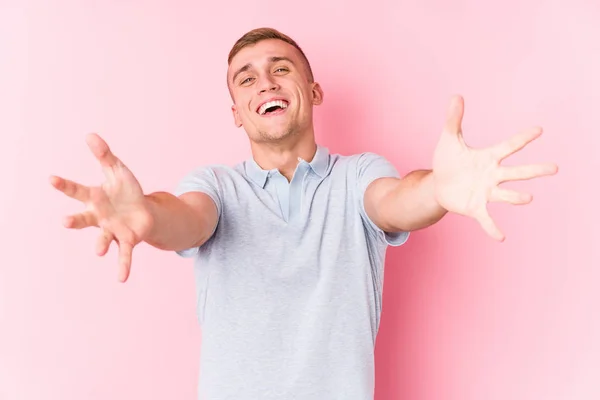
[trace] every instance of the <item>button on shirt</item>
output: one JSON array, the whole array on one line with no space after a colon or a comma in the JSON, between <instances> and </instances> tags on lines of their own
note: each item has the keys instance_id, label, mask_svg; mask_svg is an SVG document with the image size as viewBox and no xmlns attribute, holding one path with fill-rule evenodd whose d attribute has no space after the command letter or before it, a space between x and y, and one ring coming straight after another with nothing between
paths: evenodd
<instances>
[{"instance_id":1,"label":"button on shirt","mask_svg":"<svg viewBox=\"0 0 600 400\"><path fill-rule=\"evenodd\" d=\"M198 400L268 400L273 399L326 400L372 400L374 392L374 347L380 319L385 252L388 245L401 246L409 236L408 232L387 233L378 228L368 217L364 209L364 193L370 183L381 177L399 177L395 167L381 156L371 153L344 156L330 153L327 148L319 146L311 162L300 160L290 182L276 170L262 170L253 159L232 167L216 165L200 167L185 176L175 191L176 195L194 191L206 193L214 200L219 216L219 221L210 239L201 246L177 252L184 257L193 257L197 294L197 310L202 332Z\"/></svg>"}]
</instances>

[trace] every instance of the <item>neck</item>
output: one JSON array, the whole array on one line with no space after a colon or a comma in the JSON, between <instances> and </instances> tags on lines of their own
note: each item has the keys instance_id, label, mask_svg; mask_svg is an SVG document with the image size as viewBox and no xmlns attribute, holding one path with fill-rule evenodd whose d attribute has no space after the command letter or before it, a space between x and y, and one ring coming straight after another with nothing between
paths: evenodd
<instances>
[{"instance_id":1,"label":"neck","mask_svg":"<svg viewBox=\"0 0 600 400\"><path fill-rule=\"evenodd\" d=\"M288 141L284 141L276 143L267 143L263 142L259 143L251 141L251 149L254 160L264 170L278 169L281 174L286 177L289 182L292 178L300 158L308 162L312 161L318 148L313 135L300 135L302 136L293 137Z\"/></svg>"}]
</instances>

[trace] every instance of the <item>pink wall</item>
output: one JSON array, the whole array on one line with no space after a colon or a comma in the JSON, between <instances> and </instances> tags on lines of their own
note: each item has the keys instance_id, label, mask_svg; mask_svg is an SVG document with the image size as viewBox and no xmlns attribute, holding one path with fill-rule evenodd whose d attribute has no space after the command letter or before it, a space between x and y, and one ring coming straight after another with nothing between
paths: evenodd
<instances>
[{"instance_id":1,"label":"pink wall","mask_svg":"<svg viewBox=\"0 0 600 400\"><path fill-rule=\"evenodd\" d=\"M191 262L146 246L137 249L129 282L118 284L115 248L103 259L94 255L95 230L72 232L61 227L62 216L79 210L79 205L54 191L46 179L53 173L91 184L101 183L102 172L85 146L85 133L99 132L137 175L146 191L169 189L192 167L210 162L234 163L249 155L245 133L232 125L225 81L226 56L235 39L249 29L267 24L294 36L305 49L326 92L324 105L317 110L319 141L337 152L377 151L393 160L402 172L428 166L450 94L461 93L466 100L465 136L472 145L488 145L535 124L544 126L546 134L510 162L556 161L561 169L557 176L516 185L532 191L535 202L523 208L492 205L492 211L508 238L504 244L493 243L473 221L451 216L433 228L414 234L408 245L390 251L385 284L383 319L377 349L377 400L600 399L600 271L597 182L600 115L600 3L594 0L501 2L428 0L348 2L344 1L251 2L83 1L2 1L0 8L0 183L0 231L3 252L0 261L0 400L194 399L201 332L195 320Z\"/></svg>"}]
</instances>

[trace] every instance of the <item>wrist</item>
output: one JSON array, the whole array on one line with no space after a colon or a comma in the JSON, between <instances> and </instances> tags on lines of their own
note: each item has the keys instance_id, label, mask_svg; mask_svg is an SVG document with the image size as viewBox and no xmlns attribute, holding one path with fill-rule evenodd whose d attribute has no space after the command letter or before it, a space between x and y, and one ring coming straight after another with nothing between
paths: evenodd
<instances>
[{"instance_id":1,"label":"wrist","mask_svg":"<svg viewBox=\"0 0 600 400\"><path fill-rule=\"evenodd\" d=\"M440 185L437 176L433 170L431 170L429 175L427 178L429 179L430 195L435 205L439 210L441 212L446 212L448 211L440 200L439 194L440 192Z\"/></svg>"}]
</instances>

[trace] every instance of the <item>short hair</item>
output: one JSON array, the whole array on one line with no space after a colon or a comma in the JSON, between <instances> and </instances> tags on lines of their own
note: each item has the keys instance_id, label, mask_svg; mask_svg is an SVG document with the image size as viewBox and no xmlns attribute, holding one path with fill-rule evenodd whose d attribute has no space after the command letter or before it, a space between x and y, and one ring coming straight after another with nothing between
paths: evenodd
<instances>
[{"instance_id":1,"label":"short hair","mask_svg":"<svg viewBox=\"0 0 600 400\"><path fill-rule=\"evenodd\" d=\"M254 45L264 40L275 39L283 41L293 46L299 51L306 66L310 83L314 82L314 78L311 66L305 54L301 48L293 39L273 28L264 27L260 28L254 29L246 33L240 38L236 42L230 51L228 58L228 65L230 65L233 58L244 48L248 46Z\"/></svg>"}]
</instances>

